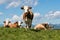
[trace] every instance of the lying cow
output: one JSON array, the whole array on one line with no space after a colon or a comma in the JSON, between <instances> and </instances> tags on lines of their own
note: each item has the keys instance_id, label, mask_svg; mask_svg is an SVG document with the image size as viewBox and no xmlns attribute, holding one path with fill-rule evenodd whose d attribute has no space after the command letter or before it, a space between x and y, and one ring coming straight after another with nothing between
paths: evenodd
<instances>
[{"instance_id":1,"label":"lying cow","mask_svg":"<svg viewBox=\"0 0 60 40\"><path fill-rule=\"evenodd\" d=\"M41 23L43 24L38 24L33 28L39 30L44 29L45 30L53 28L47 23Z\"/></svg>"},{"instance_id":2,"label":"lying cow","mask_svg":"<svg viewBox=\"0 0 60 40\"><path fill-rule=\"evenodd\" d=\"M50 23L42 23L43 27L44 25L46 29L50 29L55 28L51 25L48 24Z\"/></svg>"},{"instance_id":3,"label":"lying cow","mask_svg":"<svg viewBox=\"0 0 60 40\"><path fill-rule=\"evenodd\" d=\"M27 6L24 6L20 8L23 9L25 11L23 15L23 19L26 25L26 28L31 28L33 17L34 16L32 12L31 11L32 7Z\"/></svg>"},{"instance_id":4,"label":"lying cow","mask_svg":"<svg viewBox=\"0 0 60 40\"><path fill-rule=\"evenodd\" d=\"M14 23L12 23L9 21L4 21L4 27L16 28L19 28L21 26L22 22L18 22L18 21Z\"/></svg>"},{"instance_id":5,"label":"lying cow","mask_svg":"<svg viewBox=\"0 0 60 40\"><path fill-rule=\"evenodd\" d=\"M40 29L48 30L45 28L46 27L41 24L37 24L34 28L36 30L42 30Z\"/></svg>"},{"instance_id":6,"label":"lying cow","mask_svg":"<svg viewBox=\"0 0 60 40\"><path fill-rule=\"evenodd\" d=\"M9 27L11 28L15 28L19 27L18 24L18 22L14 22L16 23L11 24L13 23L9 23Z\"/></svg>"}]
</instances>

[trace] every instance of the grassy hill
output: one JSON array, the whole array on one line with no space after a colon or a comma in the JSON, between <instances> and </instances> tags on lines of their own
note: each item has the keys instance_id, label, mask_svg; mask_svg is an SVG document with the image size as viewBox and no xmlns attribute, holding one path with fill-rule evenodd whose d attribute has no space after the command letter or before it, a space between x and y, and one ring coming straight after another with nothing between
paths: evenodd
<instances>
[{"instance_id":1,"label":"grassy hill","mask_svg":"<svg viewBox=\"0 0 60 40\"><path fill-rule=\"evenodd\" d=\"M60 30L42 30L38 31L31 29L26 29L28 30L21 28L0 28L0 40L60 40Z\"/></svg>"}]
</instances>

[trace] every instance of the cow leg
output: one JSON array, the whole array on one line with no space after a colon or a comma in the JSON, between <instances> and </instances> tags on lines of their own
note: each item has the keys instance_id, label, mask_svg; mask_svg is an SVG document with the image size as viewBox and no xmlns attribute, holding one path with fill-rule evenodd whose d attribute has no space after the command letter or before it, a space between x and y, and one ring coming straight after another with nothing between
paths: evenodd
<instances>
[{"instance_id":1,"label":"cow leg","mask_svg":"<svg viewBox=\"0 0 60 40\"><path fill-rule=\"evenodd\" d=\"M26 24L26 28L30 28L31 26L32 25Z\"/></svg>"},{"instance_id":2,"label":"cow leg","mask_svg":"<svg viewBox=\"0 0 60 40\"><path fill-rule=\"evenodd\" d=\"M31 25L28 27L31 28Z\"/></svg>"},{"instance_id":3,"label":"cow leg","mask_svg":"<svg viewBox=\"0 0 60 40\"><path fill-rule=\"evenodd\" d=\"M28 28L28 24L26 24L25 28Z\"/></svg>"},{"instance_id":4,"label":"cow leg","mask_svg":"<svg viewBox=\"0 0 60 40\"><path fill-rule=\"evenodd\" d=\"M31 28L32 24L32 20L31 19L29 28Z\"/></svg>"},{"instance_id":5,"label":"cow leg","mask_svg":"<svg viewBox=\"0 0 60 40\"><path fill-rule=\"evenodd\" d=\"M29 28L31 28L32 23L31 21L28 25Z\"/></svg>"},{"instance_id":6,"label":"cow leg","mask_svg":"<svg viewBox=\"0 0 60 40\"><path fill-rule=\"evenodd\" d=\"M32 20L28 19L28 21L25 21L26 27L27 28L31 28L32 22Z\"/></svg>"},{"instance_id":7,"label":"cow leg","mask_svg":"<svg viewBox=\"0 0 60 40\"><path fill-rule=\"evenodd\" d=\"M29 28L31 28L31 24L29 24Z\"/></svg>"},{"instance_id":8,"label":"cow leg","mask_svg":"<svg viewBox=\"0 0 60 40\"><path fill-rule=\"evenodd\" d=\"M29 28L29 25L27 24L29 24L27 20L26 22L25 20L26 28Z\"/></svg>"}]
</instances>

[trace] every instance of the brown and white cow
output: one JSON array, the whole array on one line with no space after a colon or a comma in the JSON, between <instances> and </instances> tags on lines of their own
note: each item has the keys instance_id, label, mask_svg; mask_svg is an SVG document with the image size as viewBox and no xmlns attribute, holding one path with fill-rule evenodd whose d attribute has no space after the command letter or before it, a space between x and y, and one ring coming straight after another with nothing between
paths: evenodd
<instances>
[{"instance_id":1,"label":"brown and white cow","mask_svg":"<svg viewBox=\"0 0 60 40\"><path fill-rule=\"evenodd\" d=\"M33 17L34 16L32 12L31 11L32 7L27 6L24 6L20 8L23 9L25 11L23 15L23 19L26 25L26 28L31 28Z\"/></svg>"},{"instance_id":2,"label":"brown and white cow","mask_svg":"<svg viewBox=\"0 0 60 40\"><path fill-rule=\"evenodd\" d=\"M46 29L52 29L55 28L51 25L49 25L49 23L42 23L43 27L44 25Z\"/></svg>"},{"instance_id":3,"label":"brown and white cow","mask_svg":"<svg viewBox=\"0 0 60 40\"><path fill-rule=\"evenodd\" d=\"M9 27L12 28L19 28L18 23L19 22L14 22L16 23L11 24L13 23L9 23Z\"/></svg>"},{"instance_id":4,"label":"brown and white cow","mask_svg":"<svg viewBox=\"0 0 60 40\"><path fill-rule=\"evenodd\" d=\"M44 25L40 24L38 24L33 28L36 30L43 30L41 29L47 30Z\"/></svg>"},{"instance_id":5,"label":"brown and white cow","mask_svg":"<svg viewBox=\"0 0 60 40\"><path fill-rule=\"evenodd\" d=\"M22 23L24 22L18 21L14 22L16 23L9 23L9 27L12 28L20 28Z\"/></svg>"},{"instance_id":6,"label":"brown and white cow","mask_svg":"<svg viewBox=\"0 0 60 40\"><path fill-rule=\"evenodd\" d=\"M18 21L14 23L11 23L11 21L4 21L4 27L15 28L19 28L23 22Z\"/></svg>"},{"instance_id":7,"label":"brown and white cow","mask_svg":"<svg viewBox=\"0 0 60 40\"><path fill-rule=\"evenodd\" d=\"M38 24L33 28L39 30L43 29L46 30L54 28L52 27L47 23L41 23L43 24Z\"/></svg>"}]
</instances>

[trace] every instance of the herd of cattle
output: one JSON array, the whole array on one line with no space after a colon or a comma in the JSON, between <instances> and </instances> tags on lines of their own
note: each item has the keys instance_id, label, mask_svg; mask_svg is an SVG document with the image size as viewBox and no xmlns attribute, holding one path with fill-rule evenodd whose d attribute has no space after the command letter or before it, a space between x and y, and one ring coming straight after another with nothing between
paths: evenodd
<instances>
[{"instance_id":1,"label":"herd of cattle","mask_svg":"<svg viewBox=\"0 0 60 40\"><path fill-rule=\"evenodd\" d=\"M31 12L32 7L26 6L22 6L21 9L24 10L23 17L23 19L26 25L25 27L27 28L31 28L32 24L32 19L33 21L34 15L32 11ZM20 22L18 21L14 23L11 23L11 21L4 21L4 27L16 28L20 28L22 23L24 22ZM43 24L38 24L33 28L38 30L42 29L47 30L47 29L51 29L52 27L47 23L41 23Z\"/></svg>"}]
</instances>

